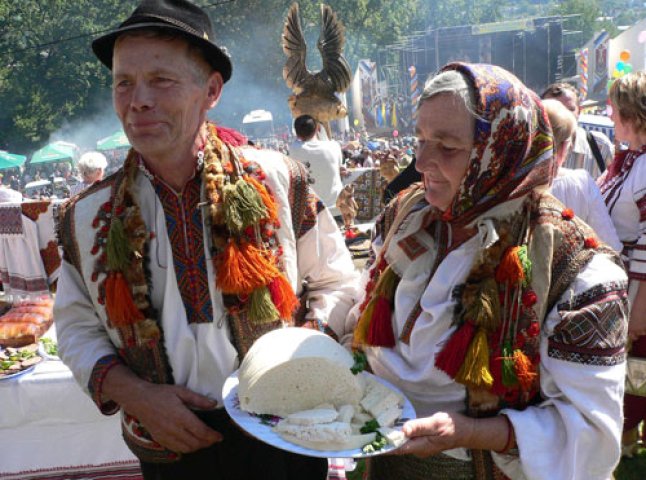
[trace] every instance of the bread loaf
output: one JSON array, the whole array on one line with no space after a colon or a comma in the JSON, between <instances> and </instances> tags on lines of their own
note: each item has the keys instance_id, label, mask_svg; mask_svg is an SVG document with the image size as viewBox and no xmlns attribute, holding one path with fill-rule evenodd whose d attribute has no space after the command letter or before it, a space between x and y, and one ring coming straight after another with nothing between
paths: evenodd
<instances>
[{"instance_id":1,"label":"bread loaf","mask_svg":"<svg viewBox=\"0 0 646 480\"><path fill-rule=\"evenodd\" d=\"M289 327L272 331L264 335L256 341L248 352L240 367L238 393L241 409L253 413L286 416L292 413L313 409L323 403L329 403L337 407L358 404L363 394L363 386L359 376L354 376L350 370L354 363L352 355L343 347L327 335L310 329Z\"/></svg>"}]
</instances>

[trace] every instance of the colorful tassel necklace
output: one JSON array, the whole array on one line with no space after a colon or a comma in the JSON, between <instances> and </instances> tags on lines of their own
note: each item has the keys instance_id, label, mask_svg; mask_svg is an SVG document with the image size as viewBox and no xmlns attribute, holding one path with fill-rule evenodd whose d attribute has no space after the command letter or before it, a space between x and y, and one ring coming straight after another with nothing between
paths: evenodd
<instances>
[{"instance_id":1,"label":"colorful tassel necklace","mask_svg":"<svg viewBox=\"0 0 646 480\"><path fill-rule=\"evenodd\" d=\"M208 213L205 222L211 233L211 247L214 251L213 260L217 288L225 295L236 298L236 302L227 302L227 308L237 313L244 311L251 324L260 325L279 320L290 321L299 302L280 266L282 251L274 232L280 227L275 200L264 182L265 174L257 165L244 159L235 148L221 140L214 125L208 124L208 140L204 148L202 178L206 194L205 208ZM105 306L110 326L120 330L126 344L139 346L157 342L160 338L157 316L150 304L149 295L150 280L146 272L146 259L149 240L155 234L147 231L139 206L131 192L138 170L137 153L132 149L124 165L123 180L115 184L112 199L101 206L93 222L93 227L97 229L92 254L98 256L92 277L92 281L99 281L99 275L106 275L100 280L98 301Z\"/></svg>"}]
</instances>

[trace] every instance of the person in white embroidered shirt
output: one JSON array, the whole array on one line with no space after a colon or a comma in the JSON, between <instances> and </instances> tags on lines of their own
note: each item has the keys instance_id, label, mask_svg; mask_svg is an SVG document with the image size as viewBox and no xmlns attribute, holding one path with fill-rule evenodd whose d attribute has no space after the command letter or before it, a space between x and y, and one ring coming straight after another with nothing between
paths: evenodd
<instances>
[{"instance_id":1,"label":"person in white embroidered shirt","mask_svg":"<svg viewBox=\"0 0 646 480\"><path fill-rule=\"evenodd\" d=\"M84 153L79 160L77 167L83 180L70 188L70 196L76 195L95 183L102 180L107 166L107 159L102 153L93 151Z\"/></svg>"},{"instance_id":2,"label":"person in white embroidered shirt","mask_svg":"<svg viewBox=\"0 0 646 480\"><path fill-rule=\"evenodd\" d=\"M631 306L628 333L632 342L631 357L646 358L646 72L630 73L615 81L609 91L612 113L611 118L615 124L616 135L619 140L628 144L628 150L618 152L608 171L598 181L603 196L624 248L622 253L628 271L629 283L629 295ZM624 454L631 457L637 449L638 431L639 424L646 419L646 397L626 394L624 406ZM642 440L646 442L646 436L642 435Z\"/></svg>"},{"instance_id":3,"label":"person in white embroidered shirt","mask_svg":"<svg viewBox=\"0 0 646 480\"><path fill-rule=\"evenodd\" d=\"M340 212L336 205L336 200L343 187L341 176L341 169L343 158L341 146L334 140L321 140L316 137L320 129L320 125L315 119L308 115L301 115L294 120L294 129L299 141L293 143L289 148L290 157L303 163L308 167L313 182L312 187L317 194L335 217L340 221Z\"/></svg>"},{"instance_id":4,"label":"person in white embroidered shirt","mask_svg":"<svg viewBox=\"0 0 646 480\"><path fill-rule=\"evenodd\" d=\"M305 167L277 152L249 148L240 134L207 121L207 111L216 105L233 69L228 54L214 42L213 28L206 11L185 0L144 0L118 29L94 40L92 47L98 59L112 71L114 107L132 147L122 168L64 204L59 231L64 253L55 306L55 318L60 354L80 385L106 415L121 411L123 438L140 460L144 479L233 478L325 479L328 461L289 453L256 440L235 426L223 407L222 388L254 341L265 332L288 325L314 328L334 336L339 334L354 297L357 274L335 221L310 188ZM301 315L297 305L305 282L310 295Z\"/></svg>"},{"instance_id":5,"label":"person in white embroidered shirt","mask_svg":"<svg viewBox=\"0 0 646 480\"><path fill-rule=\"evenodd\" d=\"M572 169L584 169L595 179L603 172L612 161L614 153L614 145L606 135L601 132L595 131L588 132L582 127L577 127L573 139L572 146L564 163L565 167ZM559 101L578 118L580 113L579 95L575 87L567 83L556 83L549 86L541 95L541 99L554 99Z\"/></svg>"},{"instance_id":6,"label":"person in white embroidered shirt","mask_svg":"<svg viewBox=\"0 0 646 480\"><path fill-rule=\"evenodd\" d=\"M553 99L545 99L543 104L548 115L554 136L556 165L558 169L549 191L567 207L572 209L574 213L591 227L601 239L618 252L624 247L618 237L599 188L588 172L582 169L569 169L562 166L570 150L573 136L576 130L576 117L560 102Z\"/></svg>"},{"instance_id":7,"label":"person in white embroidered shirt","mask_svg":"<svg viewBox=\"0 0 646 480\"><path fill-rule=\"evenodd\" d=\"M619 460L625 366L626 316L626 276L617 253L599 240L592 230L547 192L554 169L552 133L540 98L510 73L494 65L452 63L426 82L418 107L416 166L423 179L392 201L378 223L374 260L365 274L365 294L350 313L343 341L363 350L372 372L398 386L414 405L417 418L402 425L408 440L395 454L370 458L368 479L487 478L608 480Z\"/></svg>"}]
</instances>

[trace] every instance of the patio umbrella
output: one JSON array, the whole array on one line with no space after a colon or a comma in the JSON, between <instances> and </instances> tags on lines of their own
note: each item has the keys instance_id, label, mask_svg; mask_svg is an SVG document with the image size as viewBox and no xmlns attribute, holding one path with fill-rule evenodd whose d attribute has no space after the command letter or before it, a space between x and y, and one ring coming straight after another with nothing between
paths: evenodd
<instances>
[{"instance_id":1,"label":"patio umbrella","mask_svg":"<svg viewBox=\"0 0 646 480\"><path fill-rule=\"evenodd\" d=\"M19 167L25 163L26 157L22 155L15 154L9 153L5 151L0 151L0 170L5 169Z\"/></svg>"},{"instance_id":2,"label":"patio umbrella","mask_svg":"<svg viewBox=\"0 0 646 480\"><path fill-rule=\"evenodd\" d=\"M121 130L109 136L98 141L97 144L97 150L114 150L124 148L128 148L131 146L125 133Z\"/></svg>"},{"instance_id":3,"label":"patio umbrella","mask_svg":"<svg viewBox=\"0 0 646 480\"><path fill-rule=\"evenodd\" d=\"M50 144L35 152L31 158L30 164L46 163L59 161L72 160L75 158L78 146L67 142L58 141Z\"/></svg>"}]
</instances>

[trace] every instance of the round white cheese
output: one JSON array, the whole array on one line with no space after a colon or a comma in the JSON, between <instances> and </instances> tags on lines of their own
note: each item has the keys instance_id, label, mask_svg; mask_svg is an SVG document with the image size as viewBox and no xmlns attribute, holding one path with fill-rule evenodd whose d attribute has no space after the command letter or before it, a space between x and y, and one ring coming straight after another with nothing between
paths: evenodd
<instances>
[{"instance_id":1,"label":"round white cheese","mask_svg":"<svg viewBox=\"0 0 646 480\"><path fill-rule=\"evenodd\" d=\"M252 413L285 416L295 412L312 409L323 403L330 403L337 407L348 404L355 405L361 400L363 392L362 381L350 371L354 363L352 355L342 346L325 334L310 329L290 327L271 331L259 338L252 346L245 357L240 367L238 393L241 409Z\"/></svg>"}]
</instances>

